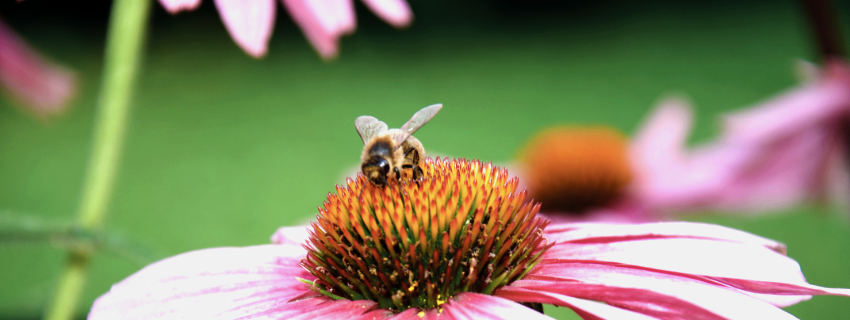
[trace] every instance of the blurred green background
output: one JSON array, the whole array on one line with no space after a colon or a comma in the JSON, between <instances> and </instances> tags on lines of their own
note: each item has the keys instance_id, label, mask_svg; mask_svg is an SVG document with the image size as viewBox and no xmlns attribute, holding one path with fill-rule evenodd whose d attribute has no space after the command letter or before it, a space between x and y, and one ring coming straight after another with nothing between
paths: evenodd
<instances>
[{"instance_id":1,"label":"blurred green background","mask_svg":"<svg viewBox=\"0 0 850 320\"><path fill-rule=\"evenodd\" d=\"M259 61L247 57L229 38L210 0L197 11L170 16L155 3L146 55L136 93L120 173L104 228L149 248L158 258L205 247L263 244L278 226L306 223L343 174L358 164L362 144L352 125L355 117L366 113L395 126L403 124L419 107L442 102L445 109L417 135L431 152L504 163L512 159L521 145L537 130L557 123L607 124L631 134L651 108L664 94L685 93L696 103L696 127L692 142L707 141L717 130L717 114L750 105L797 84L791 67L796 58L814 58L805 21L797 2L677 1L410 1L417 20L408 30L393 30L358 3L358 31L342 41L341 57L327 64L318 58L280 5L268 56ZM0 15L38 50L78 71L82 86L72 107L62 116L41 122L6 100L0 100L0 215L21 215L70 222L76 212L91 137L109 2L99 1L85 4L32 0L0 5ZM850 223L840 211L813 205L755 218L706 215L694 218L745 230L787 243L790 256L799 261L811 284L850 288ZM0 245L0 319L34 319L40 317L64 260L64 252L45 244ZM82 318L95 298L141 266L113 255L99 254L92 261L89 281L79 311ZM786 309L802 319L840 319L850 314L849 298L817 297ZM561 319L577 319L568 309L548 307L546 311ZM850 19L850 4L837 2L839 16ZM847 22L841 24L845 35L850 34Z\"/></svg>"}]
</instances>

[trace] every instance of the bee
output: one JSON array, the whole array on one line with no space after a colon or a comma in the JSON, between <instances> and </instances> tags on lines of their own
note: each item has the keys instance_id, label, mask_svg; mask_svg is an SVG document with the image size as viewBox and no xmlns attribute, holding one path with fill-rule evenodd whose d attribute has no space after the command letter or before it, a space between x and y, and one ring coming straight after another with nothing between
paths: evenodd
<instances>
[{"instance_id":1,"label":"bee","mask_svg":"<svg viewBox=\"0 0 850 320\"><path fill-rule=\"evenodd\" d=\"M411 135L423 126L441 110L443 104L434 104L417 111L408 122L398 129L389 129L385 123L372 116L360 116L355 121L355 128L365 144L361 158L361 171L371 183L377 186L386 186L388 177L394 177L397 181L401 179L401 170L412 169L413 180L422 177L423 171L419 166L420 160L425 157L425 149L419 140Z\"/></svg>"}]
</instances>

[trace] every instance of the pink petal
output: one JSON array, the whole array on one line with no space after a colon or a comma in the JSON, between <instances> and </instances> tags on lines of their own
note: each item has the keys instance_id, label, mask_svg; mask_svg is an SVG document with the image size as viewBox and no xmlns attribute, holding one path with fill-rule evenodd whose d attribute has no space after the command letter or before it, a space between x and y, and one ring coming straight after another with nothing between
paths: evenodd
<instances>
[{"instance_id":1,"label":"pink petal","mask_svg":"<svg viewBox=\"0 0 850 320\"><path fill-rule=\"evenodd\" d=\"M572 309L584 319L608 319L627 320L631 319L640 320L650 320L655 318L638 313L597 302L580 299L550 292L530 290L519 287L508 286L496 291L494 295L519 302L532 302L563 306Z\"/></svg>"},{"instance_id":2,"label":"pink petal","mask_svg":"<svg viewBox=\"0 0 850 320\"><path fill-rule=\"evenodd\" d=\"M546 264L546 268L537 268L531 273L545 277L547 280L522 280L514 282L511 286L538 291L550 292L585 299L597 300L616 306L659 318L680 319L797 319L779 308L761 300L730 290L692 279L662 274L656 272L615 265L570 263Z\"/></svg>"},{"instance_id":3,"label":"pink petal","mask_svg":"<svg viewBox=\"0 0 850 320\"><path fill-rule=\"evenodd\" d=\"M267 46L272 33L275 16L275 4L274 0L214 0L222 20L231 36L238 45L247 53L253 57L258 58L263 57L267 52Z\"/></svg>"},{"instance_id":4,"label":"pink petal","mask_svg":"<svg viewBox=\"0 0 850 320\"><path fill-rule=\"evenodd\" d=\"M502 298L483 294L466 292L454 296L441 306L444 313L450 315L459 320L491 319L495 320L500 319L521 319L525 320L546 319L552 319L552 318L538 312L515 302Z\"/></svg>"},{"instance_id":5,"label":"pink petal","mask_svg":"<svg viewBox=\"0 0 850 320\"><path fill-rule=\"evenodd\" d=\"M724 132L719 139L690 151L685 150L680 127L674 126L676 121L686 124L688 120L662 106L636 140L632 153L637 175L632 195L651 208L667 211L692 211L713 210L758 212L785 207L814 197L825 189L827 168L830 156L839 151L840 121L850 116L850 67L842 62L830 62L822 78L809 85L790 91L756 107L725 116ZM673 137L665 137L665 130L671 131Z\"/></svg>"},{"instance_id":6,"label":"pink petal","mask_svg":"<svg viewBox=\"0 0 850 320\"><path fill-rule=\"evenodd\" d=\"M402 0L362 0L372 12L391 25L397 28L408 27L412 21L413 17L412 11L406 1Z\"/></svg>"},{"instance_id":7,"label":"pink petal","mask_svg":"<svg viewBox=\"0 0 850 320\"><path fill-rule=\"evenodd\" d=\"M847 113L850 109L850 67L842 62L835 61L827 64L825 77L814 84L796 89L770 100L756 107L724 116L725 132L725 139L744 140L773 139L778 135L787 135L814 126L824 121L837 120L839 116L847 117Z\"/></svg>"},{"instance_id":8,"label":"pink petal","mask_svg":"<svg viewBox=\"0 0 850 320\"><path fill-rule=\"evenodd\" d=\"M573 244L555 244L544 256L544 261L551 263L566 263L572 261L603 261L616 264L623 264L666 274L697 279L719 286L743 290L749 295L778 306L787 306L809 298L813 294L850 295L850 290L822 288L806 283L798 264L792 259L759 245L744 244L700 239L673 239L634 240L632 241ZM546 266L540 266L540 273L551 276L558 273Z\"/></svg>"},{"instance_id":9,"label":"pink petal","mask_svg":"<svg viewBox=\"0 0 850 320\"><path fill-rule=\"evenodd\" d=\"M631 149L632 162L635 167L635 172L652 175L657 174L664 174L670 164L680 161L690 131L692 120L692 112L689 103L682 98L672 97L663 100L652 112L639 130L632 142Z\"/></svg>"},{"instance_id":10,"label":"pink petal","mask_svg":"<svg viewBox=\"0 0 850 320\"><path fill-rule=\"evenodd\" d=\"M309 320L320 319L342 319L346 320L361 319L373 319L377 320L382 318L371 318L371 316L382 316L384 320L388 315L385 313L380 313L380 310L375 310L378 304L370 300L356 300L358 301L343 300L331 301L327 298L325 303L300 310L292 309L285 312L277 312L265 314L268 318L273 319ZM366 318L364 313L369 313L370 318ZM379 313L374 313L371 311L379 311Z\"/></svg>"},{"instance_id":11,"label":"pink petal","mask_svg":"<svg viewBox=\"0 0 850 320\"><path fill-rule=\"evenodd\" d=\"M805 284L800 267L794 260L762 246L698 239L672 238L674 239L657 239L611 242L573 244L567 243L557 244L546 252L543 259L570 259L597 260L622 263L656 269L690 274L761 281Z\"/></svg>"},{"instance_id":12,"label":"pink petal","mask_svg":"<svg viewBox=\"0 0 850 320\"><path fill-rule=\"evenodd\" d=\"M299 282L297 278L312 280L316 278L297 265L306 253L301 247L286 245L265 245L240 248L217 248L195 251L168 258L147 266L111 288L111 290L96 300L89 315L89 319L148 319L157 317L207 319L214 317L221 319L235 319L243 316L274 313L299 312L309 307L328 302L328 298L320 297L290 302L290 299L312 295L309 285Z\"/></svg>"},{"instance_id":13,"label":"pink petal","mask_svg":"<svg viewBox=\"0 0 850 320\"><path fill-rule=\"evenodd\" d=\"M271 237L271 242L275 244L283 244L299 246L305 243L309 236L307 226L295 226L293 227L281 227L277 229L275 233Z\"/></svg>"},{"instance_id":14,"label":"pink petal","mask_svg":"<svg viewBox=\"0 0 850 320\"><path fill-rule=\"evenodd\" d=\"M648 239L688 238L697 239L710 239L737 243L763 246L782 253L786 250L784 245L775 241L734 229L712 224L685 222L661 222L644 224L624 225L594 223L551 225L546 228L546 235L550 242L568 243L604 243L622 241Z\"/></svg>"},{"instance_id":15,"label":"pink petal","mask_svg":"<svg viewBox=\"0 0 850 320\"><path fill-rule=\"evenodd\" d=\"M76 90L76 82L75 77L71 71L49 62L42 58L10 29L4 22L0 19L0 85L7 94L36 113L42 115L54 114L62 111L67 105Z\"/></svg>"},{"instance_id":16,"label":"pink petal","mask_svg":"<svg viewBox=\"0 0 850 320\"><path fill-rule=\"evenodd\" d=\"M159 0L160 4L171 14L175 14L181 11L185 10L189 11L194 10L201 4L201 0Z\"/></svg>"},{"instance_id":17,"label":"pink petal","mask_svg":"<svg viewBox=\"0 0 850 320\"><path fill-rule=\"evenodd\" d=\"M340 37L353 31L356 24L352 0L321 0L317 1L303 0L281 0L293 19L319 54L325 59L333 59L338 53L338 42Z\"/></svg>"}]
</instances>

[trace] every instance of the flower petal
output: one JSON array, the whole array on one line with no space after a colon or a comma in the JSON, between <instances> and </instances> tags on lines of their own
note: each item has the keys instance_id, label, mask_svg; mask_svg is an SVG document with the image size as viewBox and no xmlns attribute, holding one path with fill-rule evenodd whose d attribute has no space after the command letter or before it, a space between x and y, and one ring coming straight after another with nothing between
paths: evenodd
<instances>
[{"instance_id":1,"label":"flower petal","mask_svg":"<svg viewBox=\"0 0 850 320\"><path fill-rule=\"evenodd\" d=\"M511 286L556 293L579 298L596 300L651 316L662 318L683 319L752 319L756 318L773 319L796 319L775 306L737 291L726 289L697 280L619 265L575 262L551 263L544 262L531 273L548 278L544 280L534 280L534 276L529 276L529 280L516 281Z\"/></svg>"},{"instance_id":2,"label":"flower petal","mask_svg":"<svg viewBox=\"0 0 850 320\"><path fill-rule=\"evenodd\" d=\"M810 295L841 295L850 296L850 290L825 288L811 285L807 283L797 263L792 259L762 246L701 239L653 239L616 242L572 244L558 244L549 249L544 257L546 262L559 263L575 262L582 260L611 262L615 265L623 264L644 270L651 270L671 276L678 276L690 278L743 293L778 306L787 306L808 299ZM561 273L542 264L540 274L551 276Z\"/></svg>"},{"instance_id":3,"label":"flower petal","mask_svg":"<svg viewBox=\"0 0 850 320\"><path fill-rule=\"evenodd\" d=\"M326 298L326 302L303 310L291 310L286 313L280 313L268 314L269 318L274 319L310 320L317 319L344 319L348 320L357 319L382 319L380 318L371 318L374 316L382 316L386 319L386 313L372 313L377 307L377 303L370 300L359 300L355 301L347 300L342 300L332 301ZM364 317L365 313L369 313L369 318Z\"/></svg>"},{"instance_id":4,"label":"flower petal","mask_svg":"<svg viewBox=\"0 0 850 320\"><path fill-rule=\"evenodd\" d=\"M367 7L369 7L372 12L391 25L397 28L408 27L412 21L413 17L411 9L405 0L363 0Z\"/></svg>"},{"instance_id":5,"label":"flower petal","mask_svg":"<svg viewBox=\"0 0 850 320\"><path fill-rule=\"evenodd\" d=\"M774 139L778 136L790 135L823 122L839 120L841 114L845 117L850 108L850 66L838 61L830 61L826 67L824 77L812 85L793 90L761 104L757 107L751 108L724 116L725 138L740 141L748 141L768 139Z\"/></svg>"},{"instance_id":6,"label":"flower petal","mask_svg":"<svg viewBox=\"0 0 850 320\"><path fill-rule=\"evenodd\" d=\"M547 238L552 242L556 241L560 243L602 243L646 239L690 238L695 239L710 239L736 243L760 245L781 253L786 253L786 247L781 243L738 230L717 225L701 223L685 222L662 222L628 225L594 223L551 225L545 230Z\"/></svg>"},{"instance_id":7,"label":"flower petal","mask_svg":"<svg viewBox=\"0 0 850 320\"><path fill-rule=\"evenodd\" d=\"M570 308L585 319L608 319L627 320L631 319L640 320L650 320L655 318L627 310L592 301L567 296L555 293L531 290L519 287L508 286L496 291L494 295L519 302L532 302L556 305Z\"/></svg>"},{"instance_id":8,"label":"flower petal","mask_svg":"<svg viewBox=\"0 0 850 320\"><path fill-rule=\"evenodd\" d=\"M652 112L639 130L632 142L631 149L632 162L635 167L635 172L650 174L664 174L667 170L670 163L676 162L680 159L690 132L692 120L692 111L689 103L682 98L671 97L663 100Z\"/></svg>"},{"instance_id":9,"label":"flower petal","mask_svg":"<svg viewBox=\"0 0 850 320\"><path fill-rule=\"evenodd\" d=\"M821 78L805 86L786 92L758 106L724 116L724 131L717 140L686 152L681 128L689 126L689 119L676 112L676 108L660 106L636 140L631 150L637 176L632 193L649 207L665 211L700 211L709 210L759 212L786 207L814 197L824 190L829 156L839 148L840 122L850 115L850 67L843 62L833 61L828 63ZM665 130L671 131L671 137L667 137Z\"/></svg>"},{"instance_id":10,"label":"flower petal","mask_svg":"<svg viewBox=\"0 0 850 320\"><path fill-rule=\"evenodd\" d=\"M483 294L466 292L454 296L441 306L443 312L450 315L459 320L494 319L517 319L532 320L539 319L543 320L552 318L522 305L516 302L502 298Z\"/></svg>"},{"instance_id":11,"label":"flower petal","mask_svg":"<svg viewBox=\"0 0 850 320\"><path fill-rule=\"evenodd\" d=\"M275 233L271 237L271 242L274 244L284 244L300 246L300 245L305 243L309 236L307 226L294 226L292 227L281 227L277 229Z\"/></svg>"},{"instance_id":12,"label":"flower petal","mask_svg":"<svg viewBox=\"0 0 850 320\"><path fill-rule=\"evenodd\" d=\"M194 251L165 259L148 266L114 286L109 291L96 300L89 315L89 319L138 319L161 318L234 319L244 316L271 312L282 313L294 310L298 311L328 301L325 297L310 298L289 303L289 299L309 297L312 292L307 284L301 283L297 278L311 280L316 279L298 265L305 253L301 247L285 245L266 245L240 248L217 248Z\"/></svg>"},{"instance_id":13,"label":"flower petal","mask_svg":"<svg viewBox=\"0 0 850 320\"><path fill-rule=\"evenodd\" d=\"M267 46L272 33L275 16L275 0L215 0L215 3L223 22L234 41L247 53L255 58L263 57L267 52Z\"/></svg>"},{"instance_id":14,"label":"flower petal","mask_svg":"<svg viewBox=\"0 0 850 320\"><path fill-rule=\"evenodd\" d=\"M201 0L159 0L160 4L171 14L175 14L181 11L185 10L189 11L194 10L201 4Z\"/></svg>"},{"instance_id":15,"label":"flower petal","mask_svg":"<svg viewBox=\"0 0 850 320\"><path fill-rule=\"evenodd\" d=\"M799 265L792 259L761 246L700 239L672 238L674 239L659 239L575 244L567 243L558 243L544 254L544 259L570 259L597 260L615 262L661 270L718 277L801 284L805 283Z\"/></svg>"},{"instance_id":16,"label":"flower petal","mask_svg":"<svg viewBox=\"0 0 850 320\"><path fill-rule=\"evenodd\" d=\"M340 37L353 31L356 25L355 16L352 0L322 0L318 1L300 0L281 0L292 18L300 28L317 52L325 59L333 59L338 53L338 42Z\"/></svg>"},{"instance_id":17,"label":"flower petal","mask_svg":"<svg viewBox=\"0 0 850 320\"><path fill-rule=\"evenodd\" d=\"M20 38L0 19L0 86L13 98L39 115L47 115L61 112L68 103L76 90L76 82L74 74L70 71L47 61L42 58Z\"/></svg>"}]
</instances>

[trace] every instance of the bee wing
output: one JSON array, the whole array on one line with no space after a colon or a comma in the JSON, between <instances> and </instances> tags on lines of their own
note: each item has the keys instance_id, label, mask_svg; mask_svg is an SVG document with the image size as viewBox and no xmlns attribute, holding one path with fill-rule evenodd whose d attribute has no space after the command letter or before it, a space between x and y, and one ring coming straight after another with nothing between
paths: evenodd
<instances>
[{"instance_id":1,"label":"bee wing","mask_svg":"<svg viewBox=\"0 0 850 320\"><path fill-rule=\"evenodd\" d=\"M435 104L426 107L420 110L413 115L411 119L400 128L401 133L394 136L395 142L399 146L416 131L423 126L441 110L443 104Z\"/></svg>"},{"instance_id":2,"label":"bee wing","mask_svg":"<svg viewBox=\"0 0 850 320\"><path fill-rule=\"evenodd\" d=\"M383 122L374 117L370 116L359 116L355 121L355 127L358 133L363 141L364 145L374 136L378 134L388 130L388 126Z\"/></svg>"}]
</instances>

